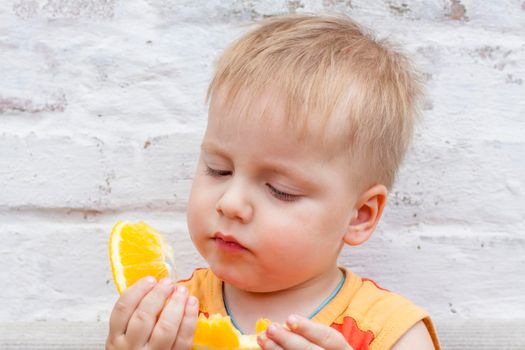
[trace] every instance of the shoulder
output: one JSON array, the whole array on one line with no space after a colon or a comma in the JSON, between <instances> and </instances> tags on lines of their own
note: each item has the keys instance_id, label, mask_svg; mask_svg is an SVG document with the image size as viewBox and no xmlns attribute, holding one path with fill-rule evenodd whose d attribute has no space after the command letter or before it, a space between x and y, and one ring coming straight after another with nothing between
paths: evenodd
<instances>
[{"instance_id":1,"label":"shoulder","mask_svg":"<svg viewBox=\"0 0 525 350\"><path fill-rule=\"evenodd\" d=\"M410 350L414 349L427 350L432 350L437 349L427 327L423 321L419 321L406 332L402 336L394 345L391 350Z\"/></svg>"},{"instance_id":2,"label":"shoulder","mask_svg":"<svg viewBox=\"0 0 525 350\"><path fill-rule=\"evenodd\" d=\"M407 349L404 344L413 344L413 341L425 341L430 339L430 345L435 344L430 349L439 349L439 345L434 327L427 312L404 297L381 287L371 279L359 278L359 284L346 309L339 319L344 327L347 322L356 332L368 335L359 341L363 344L365 338L368 345L357 348L362 349ZM426 347L409 346L408 348L416 348L427 349Z\"/></svg>"}]
</instances>

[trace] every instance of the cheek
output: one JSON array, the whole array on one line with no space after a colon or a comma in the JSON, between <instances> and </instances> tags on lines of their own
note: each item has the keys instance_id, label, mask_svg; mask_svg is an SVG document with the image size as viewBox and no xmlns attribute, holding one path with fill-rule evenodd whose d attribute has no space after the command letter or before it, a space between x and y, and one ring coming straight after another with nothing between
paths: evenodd
<instances>
[{"instance_id":1,"label":"cheek","mask_svg":"<svg viewBox=\"0 0 525 350\"><path fill-rule=\"evenodd\" d=\"M301 247L305 249L316 243L314 232L318 229L317 225L314 221L314 217L310 211L304 210L291 209L279 207L266 213L270 214L260 218L257 224L260 244L268 248L275 249L276 254L298 249Z\"/></svg>"},{"instance_id":2,"label":"cheek","mask_svg":"<svg viewBox=\"0 0 525 350\"><path fill-rule=\"evenodd\" d=\"M186 215L187 223L190 233L191 234L193 233L195 229L195 225L198 221L198 216L199 210L196 204L197 202L190 199Z\"/></svg>"},{"instance_id":3,"label":"cheek","mask_svg":"<svg viewBox=\"0 0 525 350\"><path fill-rule=\"evenodd\" d=\"M339 237L342 242L342 231L343 221L338 213L329 210L320 204L314 203L306 203L302 206L288 209L284 208L279 208L272 211L258 222L259 231L261 235L261 243L266 247L271 247L276 249L279 253L288 251L294 254L303 254L302 259L307 253L320 254L330 248L339 241Z\"/></svg>"},{"instance_id":4,"label":"cheek","mask_svg":"<svg viewBox=\"0 0 525 350\"><path fill-rule=\"evenodd\" d=\"M189 230L192 235L196 232L198 232L200 227L204 224L204 219L210 217L210 200L206 194L205 188L202 177L196 176L193 183L189 199L187 211L187 218L188 226Z\"/></svg>"}]
</instances>

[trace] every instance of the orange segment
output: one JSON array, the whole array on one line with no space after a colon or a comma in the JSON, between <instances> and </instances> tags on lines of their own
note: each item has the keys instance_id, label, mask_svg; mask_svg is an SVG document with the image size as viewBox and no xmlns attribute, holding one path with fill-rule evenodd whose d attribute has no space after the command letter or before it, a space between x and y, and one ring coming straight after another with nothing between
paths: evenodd
<instances>
[{"instance_id":1,"label":"orange segment","mask_svg":"<svg viewBox=\"0 0 525 350\"><path fill-rule=\"evenodd\" d=\"M235 349L239 347L239 339L232 325L229 317L223 317L218 314L211 315L208 319L202 313L198 319L196 330L193 343L197 345L205 345L211 348L226 349Z\"/></svg>"},{"instance_id":2,"label":"orange segment","mask_svg":"<svg viewBox=\"0 0 525 350\"><path fill-rule=\"evenodd\" d=\"M109 253L113 277L119 294L138 280L146 276L153 276L159 279L170 276L174 269L174 264L173 251L160 234L154 230L144 222L133 223L125 221L120 221L116 223L111 232L109 244Z\"/></svg>"},{"instance_id":3,"label":"orange segment","mask_svg":"<svg viewBox=\"0 0 525 350\"><path fill-rule=\"evenodd\" d=\"M193 342L195 344L207 344L212 336L210 323L208 322L206 317L202 314L200 314L198 318L195 332Z\"/></svg>"},{"instance_id":4,"label":"orange segment","mask_svg":"<svg viewBox=\"0 0 525 350\"><path fill-rule=\"evenodd\" d=\"M257 334L266 330L271 323L272 323L271 320L264 318L262 319L258 319L256 322L256 334Z\"/></svg>"},{"instance_id":5,"label":"orange segment","mask_svg":"<svg viewBox=\"0 0 525 350\"><path fill-rule=\"evenodd\" d=\"M218 314L213 314L208 317L201 313L198 319L194 337L192 350L259 350L261 349L257 343L257 334L243 335L233 325L229 317ZM256 329L257 333L266 330L271 321L267 319L258 319L256 325Z\"/></svg>"}]
</instances>

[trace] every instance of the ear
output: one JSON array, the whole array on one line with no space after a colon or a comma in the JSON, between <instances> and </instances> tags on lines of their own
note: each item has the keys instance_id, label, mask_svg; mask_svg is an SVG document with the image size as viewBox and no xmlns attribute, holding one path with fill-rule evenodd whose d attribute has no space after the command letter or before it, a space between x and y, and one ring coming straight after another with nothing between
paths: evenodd
<instances>
[{"instance_id":1,"label":"ear","mask_svg":"<svg viewBox=\"0 0 525 350\"><path fill-rule=\"evenodd\" d=\"M378 184L365 191L357 200L351 221L348 226L347 231L344 236L345 243L354 246L362 244L370 238L381 217L386 202L387 194L386 186Z\"/></svg>"}]
</instances>

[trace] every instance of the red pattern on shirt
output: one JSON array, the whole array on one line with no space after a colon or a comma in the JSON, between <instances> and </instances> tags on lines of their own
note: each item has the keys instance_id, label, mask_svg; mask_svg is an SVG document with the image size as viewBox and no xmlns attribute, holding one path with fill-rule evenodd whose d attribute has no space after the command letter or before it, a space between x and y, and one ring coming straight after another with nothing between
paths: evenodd
<instances>
[{"instance_id":1,"label":"red pattern on shirt","mask_svg":"<svg viewBox=\"0 0 525 350\"><path fill-rule=\"evenodd\" d=\"M368 350L371 343L374 339L374 334L370 331L363 331L358 327L356 322L353 318L349 316L344 316L342 324L333 323L331 327L335 329L341 333L353 349L354 350Z\"/></svg>"},{"instance_id":2,"label":"red pattern on shirt","mask_svg":"<svg viewBox=\"0 0 525 350\"><path fill-rule=\"evenodd\" d=\"M383 290L389 292L391 291L380 286L374 281L370 279L366 278L362 278L362 281L365 282L367 281L372 283L375 287L381 290Z\"/></svg>"}]
</instances>

